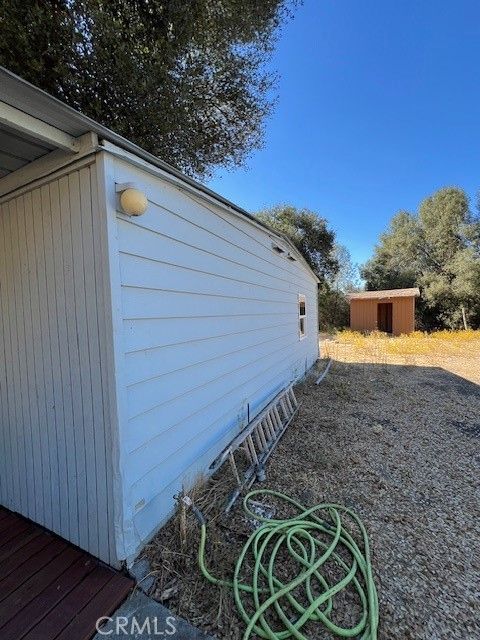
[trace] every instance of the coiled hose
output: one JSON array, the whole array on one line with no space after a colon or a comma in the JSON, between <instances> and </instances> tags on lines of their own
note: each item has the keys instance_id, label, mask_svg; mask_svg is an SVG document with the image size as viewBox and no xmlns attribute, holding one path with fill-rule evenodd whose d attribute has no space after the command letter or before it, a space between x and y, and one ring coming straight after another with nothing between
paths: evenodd
<instances>
[{"instance_id":1,"label":"coiled hose","mask_svg":"<svg viewBox=\"0 0 480 640\"><path fill-rule=\"evenodd\" d=\"M213 584L232 588L239 613L247 626L242 640L248 640L253 634L269 640L310 640L301 630L309 621L323 624L330 632L344 638L359 637L363 640L376 640L378 623L378 601L372 573L367 532L359 517L352 510L340 505L323 503L309 509L285 494L271 490L260 489L247 493L242 506L248 516L263 523L251 535L242 550L236 564L232 581L218 579L209 572L205 565L206 523L202 514L193 506L195 514L201 525L201 536L198 553L198 563L203 576ZM357 624L347 628L336 625L330 618L334 596L351 585L359 596L362 611ZM250 509L249 501L260 496L269 496L295 507L298 512L295 517L287 519L272 519L261 517ZM285 550L299 566L298 574L286 584L276 574L276 561ZM327 561L334 562L344 576L332 585L322 573L322 567ZM361 533L363 553L341 520L345 514L355 521ZM272 615L266 612L272 608L283 627L280 631L271 627ZM349 551L350 564L340 555L342 547ZM251 573L250 584L241 581L240 577ZM250 600L248 613L244 602L246 593ZM301 588L304 594L301 603L297 594ZM253 559L253 571L245 566ZM318 596L319 584L323 592ZM322 511L328 519L321 518Z\"/></svg>"}]
</instances>

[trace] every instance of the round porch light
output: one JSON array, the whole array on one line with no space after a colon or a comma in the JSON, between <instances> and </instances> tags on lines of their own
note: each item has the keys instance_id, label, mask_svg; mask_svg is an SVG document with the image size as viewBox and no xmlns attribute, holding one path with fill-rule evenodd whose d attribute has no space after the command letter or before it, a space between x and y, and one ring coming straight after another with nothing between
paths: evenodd
<instances>
[{"instance_id":1,"label":"round porch light","mask_svg":"<svg viewBox=\"0 0 480 640\"><path fill-rule=\"evenodd\" d=\"M138 189L134 188L128 188L120 192L120 205L125 213L132 216L139 216L145 213L148 205L148 200L144 193Z\"/></svg>"}]
</instances>

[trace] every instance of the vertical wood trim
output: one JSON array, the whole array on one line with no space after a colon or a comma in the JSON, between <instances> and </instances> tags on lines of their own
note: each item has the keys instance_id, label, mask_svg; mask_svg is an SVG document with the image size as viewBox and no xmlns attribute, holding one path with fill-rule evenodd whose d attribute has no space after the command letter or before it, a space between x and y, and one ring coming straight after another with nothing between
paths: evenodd
<instances>
[{"instance_id":1,"label":"vertical wood trim","mask_svg":"<svg viewBox=\"0 0 480 640\"><path fill-rule=\"evenodd\" d=\"M22 294L22 307L21 311L24 334L20 347L22 352L25 371L22 383L22 390L24 394L24 404L28 418L24 435L24 447L26 466L26 477L28 501L27 506L27 513L30 517L34 517L36 509L36 491L34 479L34 471L32 463L34 455L33 449L34 445L32 422L32 417L37 413L32 392L32 376L30 364L33 360L33 332L31 320L29 296L30 296L28 258L25 251L26 241L25 216L25 199L17 199L16 221L18 230L19 252L18 279Z\"/></svg>"},{"instance_id":2,"label":"vertical wood trim","mask_svg":"<svg viewBox=\"0 0 480 640\"><path fill-rule=\"evenodd\" d=\"M86 330L84 266L83 259L82 232L81 228L83 211L80 206L80 192L78 171L68 174L68 188L70 200L70 217L72 246L73 304L71 310L72 316L75 320L76 336L75 362L78 366L78 373L77 382L80 393L75 394L76 406L78 413L78 419L83 425L83 431L75 430L74 436L77 465L78 508L79 526L79 545L84 549L88 545L89 529L93 518L92 507L92 502L95 498L95 472L93 480L87 462L91 455L90 445L93 440L91 407L89 403L91 391L89 387L89 363Z\"/></svg>"},{"instance_id":3,"label":"vertical wood trim","mask_svg":"<svg viewBox=\"0 0 480 640\"><path fill-rule=\"evenodd\" d=\"M45 459L49 467L48 472L44 476L44 488L46 511L46 526L53 529L56 525L54 521L54 512L60 508L54 504L58 497L57 487L59 479L58 478L54 408L52 400L53 394L53 372L52 368L50 328L48 320L47 289L47 281L46 260L43 225L44 210L49 208L50 204L46 198L48 194L43 187L32 192L33 198L36 203L34 210L34 225L37 265L37 280L39 291L39 311L42 342L42 374L45 402L45 414L46 420L43 426L43 433L42 442L45 452Z\"/></svg>"},{"instance_id":4,"label":"vertical wood trim","mask_svg":"<svg viewBox=\"0 0 480 640\"><path fill-rule=\"evenodd\" d=\"M102 232L105 206L99 206L96 164L90 162L16 195L0 204L0 477L0 502L35 520L109 563L118 565L114 542L112 506L112 436L109 390L109 380L114 380L114 372L109 370L108 345L112 340L105 302L109 286L107 234Z\"/></svg>"},{"instance_id":5,"label":"vertical wood trim","mask_svg":"<svg viewBox=\"0 0 480 640\"><path fill-rule=\"evenodd\" d=\"M97 157L96 167L99 210L99 227L104 271L101 286L104 297L104 320L106 331L104 346L107 371L106 381L108 386L105 396L108 400L109 423L111 428L110 435L110 461L112 466L111 481L109 491L112 497L111 503L113 508L110 516L113 527L112 534L114 545L111 545L111 564L115 565L125 558L125 541L124 490L121 448L121 434L127 418L127 410L125 405L126 387L124 383L124 353L122 335L121 286L116 214L116 204L114 164L111 158L105 153L99 153Z\"/></svg>"},{"instance_id":6,"label":"vertical wood trim","mask_svg":"<svg viewBox=\"0 0 480 640\"><path fill-rule=\"evenodd\" d=\"M97 455L106 467L103 480L99 479L99 499L104 500L104 507L109 525L102 530L99 542L99 556L109 558L110 564L117 566L118 562L115 550L114 528L113 464L112 462L114 435L117 431L116 414L112 413L111 406L116 404L116 397L111 395L111 388L114 376L113 363L109 357L112 338L110 302L110 282L108 256L108 239L104 233L105 221L105 194L99 190L99 181L102 175L103 168L98 153L96 164L90 167L92 210L92 230L95 266L95 286L97 305L97 313L100 362L100 372L103 403L101 416L104 424L103 439L103 450L100 445L97 449Z\"/></svg>"},{"instance_id":7,"label":"vertical wood trim","mask_svg":"<svg viewBox=\"0 0 480 640\"><path fill-rule=\"evenodd\" d=\"M67 319L67 296L72 294L67 290L66 273L71 268L64 254L64 225L62 221L63 213L66 203L64 203L65 195L62 191L61 179L52 183L51 187L52 203L52 227L55 231L54 254L54 264L56 299L56 306L55 310L57 321L58 338L60 354L60 366L56 377L61 385L61 392L62 404L59 408L58 416L63 416L63 425L73 424L73 393L70 366L70 347L68 338ZM68 496L62 511L62 531L68 531L68 538L73 541L78 539L77 524L78 501L76 489L76 466L72 438L68 436L66 427L62 432L62 452L64 447L66 473L64 477L64 483Z\"/></svg>"},{"instance_id":8,"label":"vertical wood trim","mask_svg":"<svg viewBox=\"0 0 480 640\"><path fill-rule=\"evenodd\" d=\"M37 335L34 346L39 350L36 359L36 369L37 391L39 395L40 409L40 417L38 435L38 446L41 450L42 468L43 522L48 528L52 528L52 498L50 490L52 481L51 477L53 465L50 447L52 443L52 436L50 429L51 414L47 392L50 386L51 368L47 362L49 358L49 345L48 326L44 313L46 313L45 294L45 277L43 247L43 238L41 204L41 191L37 189L31 193L32 199L32 235L34 247L35 289L34 319Z\"/></svg>"},{"instance_id":9,"label":"vertical wood trim","mask_svg":"<svg viewBox=\"0 0 480 640\"><path fill-rule=\"evenodd\" d=\"M9 352L7 358L7 365L10 369L10 376L11 384L10 389L11 397L10 434L12 457L12 471L14 479L14 504L21 505L21 500L19 470L19 459L17 429L22 422L19 400L20 391L16 363L18 352L16 352L16 320L15 315L16 311L14 301L14 286L13 279L10 272L14 256L13 257L12 245L11 241L7 241L5 249L6 265L5 273L7 277L7 299L11 301L8 309L9 331ZM6 209L5 230L8 238L12 239L11 224L12 214L11 207L11 203L7 203Z\"/></svg>"},{"instance_id":10,"label":"vertical wood trim","mask_svg":"<svg viewBox=\"0 0 480 640\"><path fill-rule=\"evenodd\" d=\"M65 308L69 364L68 369L72 394L72 425L81 424L83 419L82 405L82 393L79 368L80 364L78 338L76 325L74 295L75 294L73 257L69 183L69 176L63 176L59 181L60 196L62 208L61 227L65 282ZM76 544L80 544L79 520L86 517L86 490L84 452L80 450L78 458L76 452L83 438L76 428L67 438L69 449L68 459L71 470L72 486L75 487L74 500L69 513L70 519L70 539Z\"/></svg>"},{"instance_id":11,"label":"vertical wood trim","mask_svg":"<svg viewBox=\"0 0 480 640\"><path fill-rule=\"evenodd\" d=\"M60 239L58 235L61 228L60 221L60 211L59 188L58 182L54 181L49 186L49 193L50 209L45 211L44 228L44 237L48 258L47 271L55 276L48 278L47 285L49 324L51 328L52 348L51 353L53 374L53 392L55 411L55 433L57 448L58 477L59 481L58 492L58 500L62 507L57 517L57 525L61 531L69 530L70 491L74 491L68 476L68 464L66 438L64 426L69 414L65 406L64 389L64 366L61 350L61 346L66 343L65 335L66 331L62 326L65 314L63 274L63 260Z\"/></svg>"},{"instance_id":12,"label":"vertical wood trim","mask_svg":"<svg viewBox=\"0 0 480 640\"><path fill-rule=\"evenodd\" d=\"M62 480L59 470L59 460L58 415L55 400L55 380L58 369L54 368L56 346L55 344L58 339L58 333L54 316L51 311L55 308L55 301L53 296L52 285L54 281L52 240L50 231L51 223L51 202L49 185L43 185L40 191L41 209L35 214L38 219L41 234L39 243L42 247L42 269L40 278L41 290L40 296L41 302L42 334L46 336L46 344L44 364L44 379L46 388L47 404L47 427L49 452L51 472L50 477L51 484L50 493L52 508L52 515L51 528L58 530L61 522L60 513L60 484Z\"/></svg>"},{"instance_id":13,"label":"vertical wood trim","mask_svg":"<svg viewBox=\"0 0 480 640\"><path fill-rule=\"evenodd\" d=\"M35 490L35 506L33 518L41 517L44 512L43 475L43 468L44 464L40 442L40 435L41 425L44 424L41 395L41 377L39 373L39 353L40 343L38 309L38 291L36 278L35 244L33 226L33 207L32 194L28 193L24 196L25 210L25 227L26 245L29 279L29 307L27 312L30 319L32 330L31 336L32 342L29 348L29 365L30 379L29 383L32 426L32 449L37 452L32 461Z\"/></svg>"},{"instance_id":14,"label":"vertical wood trim","mask_svg":"<svg viewBox=\"0 0 480 640\"><path fill-rule=\"evenodd\" d=\"M13 440L10 429L12 412L12 391L11 376L9 371L10 351L10 330L8 314L7 297L8 293L6 280L2 275L6 274L6 251L5 240L6 234L5 227L7 220L6 215L0 215L0 327L1 331L0 354L3 358L0 364L0 387L2 406L2 423L5 427L1 430L4 467L13 469L13 455L12 446ZM7 474L6 478L2 473L2 503L9 507L13 504L14 486L13 474Z\"/></svg>"},{"instance_id":15,"label":"vertical wood trim","mask_svg":"<svg viewBox=\"0 0 480 640\"><path fill-rule=\"evenodd\" d=\"M1 276L2 270L2 261L0 257L0 420L2 425L7 425L8 406L8 402L6 390L5 335L3 316L3 307L2 300L5 295ZM5 430L0 428L0 457L4 465L8 465L6 444L7 440ZM0 474L0 501L5 505L8 495L8 480ZM2 238L3 234L2 223L2 217L0 214L0 254L3 254Z\"/></svg>"},{"instance_id":16,"label":"vertical wood trim","mask_svg":"<svg viewBox=\"0 0 480 640\"><path fill-rule=\"evenodd\" d=\"M98 434L99 418L102 414L102 400L100 395L94 391L102 388L98 373L99 366L98 325L96 321L97 300L95 293L94 264L92 226L92 210L90 176L90 168L85 168L78 171L81 215L82 249L83 269L85 292L91 292L85 296L84 304L86 332L85 357L88 361L86 371L88 371L87 390L88 403L86 407L87 416L85 435L87 482L89 501L89 534L90 544L96 544L94 554L98 555L99 528L98 515L96 508L99 498L99 476L103 476L103 470L105 466L97 455L97 447L101 446Z\"/></svg>"},{"instance_id":17,"label":"vertical wood trim","mask_svg":"<svg viewBox=\"0 0 480 640\"><path fill-rule=\"evenodd\" d=\"M21 260L21 250L18 232L18 203L15 201L10 204L12 214L10 219L11 225L12 253L11 276L14 283L15 298L14 303L16 318L16 340L15 349L18 366L18 381L20 385L18 396L20 403L21 425L17 426L18 461L19 467L21 500L22 508L28 512L29 505L27 480L26 476L27 470L26 448L27 434L29 427L29 408L25 401L28 391L26 384L25 339L22 292L21 282L18 277L18 267Z\"/></svg>"}]
</instances>

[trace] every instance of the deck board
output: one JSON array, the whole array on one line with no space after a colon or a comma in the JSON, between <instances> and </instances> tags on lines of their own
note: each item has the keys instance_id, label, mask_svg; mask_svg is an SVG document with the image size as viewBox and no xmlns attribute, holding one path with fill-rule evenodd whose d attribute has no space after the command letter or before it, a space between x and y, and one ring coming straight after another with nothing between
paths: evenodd
<instances>
[{"instance_id":1,"label":"deck board","mask_svg":"<svg viewBox=\"0 0 480 640\"><path fill-rule=\"evenodd\" d=\"M0 533L0 546L2 546L8 542L12 539L19 537L22 533L30 528L30 524L26 521L12 522L8 527Z\"/></svg>"},{"instance_id":2,"label":"deck board","mask_svg":"<svg viewBox=\"0 0 480 640\"><path fill-rule=\"evenodd\" d=\"M32 528L30 531L24 531L22 536L11 540L5 544L0 547L0 562L3 563L3 561L11 556L15 552L28 544L32 540L43 533L37 529Z\"/></svg>"},{"instance_id":3,"label":"deck board","mask_svg":"<svg viewBox=\"0 0 480 640\"><path fill-rule=\"evenodd\" d=\"M24 592L35 588L35 584L44 577L41 572L45 566L48 567L53 564L53 568L58 565L57 556L68 549L67 543L60 540L53 540L44 552L39 553L20 566L18 571L9 575L0 582L0 629L2 623L3 615L8 616L8 608L20 602Z\"/></svg>"},{"instance_id":4,"label":"deck board","mask_svg":"<svg viewBox=\"0 0 480 640\"><path fill-rule=\"evenodd\" d=\"M94 557L20 516L12 513L0 506L0 638L4 640L49 640L74 639L88 640L96 633L95 624L98 617L110 615L125 599L133 586L133 581L103 564Z\"/></svg>"},{"instance_id":5,"label":"deck board","mask_svg":"<svg viewBox=\"0 0 480 640\"><path fill-rule=\"evenodd\" d=\"M38 640L38 638L56 638L62 631L75 617L79 610L83 609L92 599L95 595L111 578L111 570L99 566L97 570L89 574L63 599L61 607L57 606L50 611L22 640Z\"/></svg>"},{"instance_id":6,"label":"deck board","mask_svg":"<svg viewBox=\"0 0 480 640\"><path fill-rule=\"evenodd\" d=\"M97 594L96 598L91 600L77 617L73 619L57 637L56 640L89 640L84 630L88 620L96 620L102 616L107 616L114 611L125 598L127 596L122 594L122 585L116 582L117 576L113 576Z\"/></svg>"},{"instance_id":7,"label":"deck board","mask_svg":"<svg viewBox=\"0 0 480 640\"><path fill-rule=\"evenodd\" d=\"M9 528L15 524L19 521L15 518L13 514L7 514L7 515L0 523L0 533L5 532L3 531L8 531Z\"/></svg>"},{"instance_id":8,"label":"deck board","mask_svg":"<svg viewBox=\"0 0 480 640\"><path fill-rule=\"evenodd\" d=\"M28 543L15 550L11 551L0 565L0 581L7 577L10 574L49 544L52 538L39 532L29 539Z\"/></svg>"},{"instance_id":9,"label":"deck board","mask_svg":"<svg viewBox=\"0 0 480 640\"><path fill-rule=\"evenodd\" d=\"M32 526L30 529L23 531L22 535L15 538L11 538L8 542L4 542L4 544L0 545L0 562L2 562L18 549L24 546L34 538L35 538L42 533L38 529Z\"/></svg>"},{"instance_id":10,"label":"deck board","mask_svg":"<svg viewBox=\"0 0 480 640\"><path fill-rule=\"evenodd\" d=\"M6 623L1 630L1 634L2 640L17 640L20 633L34 629L38 622L44 618L46 613L48 613L61 602L66 595L74 588L76 583L80 581L89 573L94 570L94 565L93 558L84 555L60 575L58 579L52 582Z\"/></svg>"}]
</instances>

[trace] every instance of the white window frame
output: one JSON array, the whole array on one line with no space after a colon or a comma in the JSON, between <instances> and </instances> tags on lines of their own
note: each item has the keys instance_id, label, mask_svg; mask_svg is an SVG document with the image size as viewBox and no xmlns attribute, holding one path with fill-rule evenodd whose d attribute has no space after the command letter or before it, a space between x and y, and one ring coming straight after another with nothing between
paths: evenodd
<instances>
[{"instance_id":1,"label":"white window frame","mask_svg":"<svg viewBox=\"0 0 480 640\"><path fill-rule=\"evenodd\" d=\"M306 308L306 298L304 294L298 294L298 324L299 340L303 340L307 335L306 326L306 315L307 317ZM303 301L303 306L304 312L302 315L301 310L301 305Z\"/></svg>"}]
</instances>

